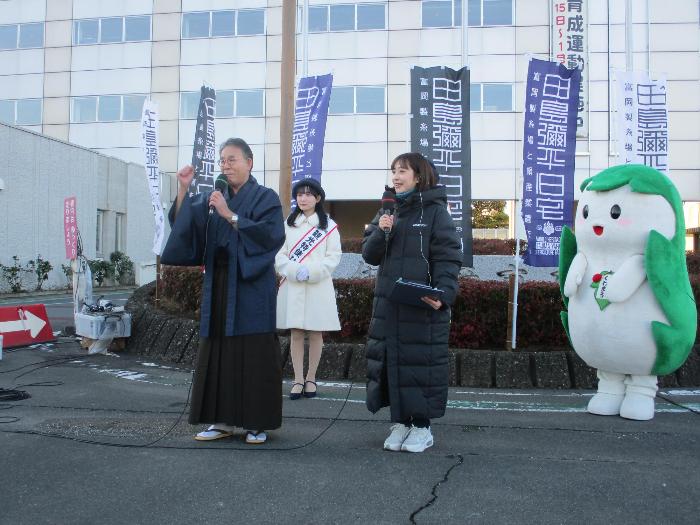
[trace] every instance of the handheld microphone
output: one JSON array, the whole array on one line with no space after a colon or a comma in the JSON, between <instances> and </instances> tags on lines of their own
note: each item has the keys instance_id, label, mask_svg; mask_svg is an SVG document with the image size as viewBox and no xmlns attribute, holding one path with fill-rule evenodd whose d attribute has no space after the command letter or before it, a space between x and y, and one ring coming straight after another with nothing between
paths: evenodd
<instances>
[{"instance_id":1,"label":"handheld microphone","mask_svg":"<svg viewBox=\"0 0 700 525\"><path fill-rule=\"evenodd\" d=\"M387 189L383 194L381 199L382 213L384 215L393 215L396 207L396 201L395 194ZM385 234L385 241L388 241L391 228L384 228L383 230Z\"/></svg>"},{"instance_id":2,"label":"handheld microphone","mask_svg":"<svg viewBox=\"0 0 700 525\"><path fill-rule=\"evenodd\" d=\"M224 174L220 174L217 178L215 182L215 191L219 191L223 194L224 191L228 185L228 180ZM215 209L213 205L209 205L209 215L213 214Z\"/></svg>"}]
</instances>

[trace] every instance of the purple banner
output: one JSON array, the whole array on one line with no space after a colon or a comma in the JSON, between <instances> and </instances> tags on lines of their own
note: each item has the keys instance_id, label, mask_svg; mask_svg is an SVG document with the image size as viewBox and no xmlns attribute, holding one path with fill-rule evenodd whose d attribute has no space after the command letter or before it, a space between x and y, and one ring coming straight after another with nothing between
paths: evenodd
<instances>
[{"instance_id":1,"label":"purple banner","mask_svg":"<svg viewBox=\"0 0 700 525\"><path fill-rule=\"evenodd\" d=\"M214 120L216 111L216 94L214 88L202 86L200 100L198 109L192 159L192 165L196 171L190 187L190 196L213 190L216 173L216 163L217 157Z\"/></svg>"},{"instance_id":2,"label":"purple banner","mask_svg":"<svg viewBox=\"0 0 700 525\"><path fill-rule=\"evenodd\" d=\"M333 79L331 74L321 76L305 77L300 80L295 105L295 112L292 142L292 186L299 180L306 178L313 178L321 182L323 152L326 124ZM291 205L295 205L293 195Z\"/></svg>"},{"instance_id":3,"label":"purple banner","mask_svg":"<svg viewBox=\"0 0 700 525\"><path fill-rule=\"evenodd\" d=\"M526 89L523 152L523 176L522 215L527 237L528 248L523 261L530 266L558 266L560 234L564 225L572 226L573 220L573 200L578 98L581 74L579 69L571 70L560 64L531 58L529 63Z\"/></svg>"}]
</instances>

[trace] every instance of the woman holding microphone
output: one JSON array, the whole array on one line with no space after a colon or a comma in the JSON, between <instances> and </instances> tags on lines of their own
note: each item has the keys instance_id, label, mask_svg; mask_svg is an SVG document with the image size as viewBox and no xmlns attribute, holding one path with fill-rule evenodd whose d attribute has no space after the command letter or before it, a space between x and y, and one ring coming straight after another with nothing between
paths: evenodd
<instances>
[{"instance_id":1,"label":"woman holding microphone","mask_svg":"<svg viewBox=\"0 0 700 525\"><path fill-rule=\"evenodd\" d=\"M396 195L395 214L387 214L380 211L365 230L362 251L365 262L378 266L372 317L366 350L368 373L366 405L373 414L383 407L389 406L392 425L390 434L384 443L384 449L394 451L422 452L434 443L429 421L444 415L448 390L448 341L450 325L450 307L458 292L457 279L462 261L462 254L453 221L448 212L445 186L437 185L437 175L428 161L419 153L405 153L395 158L391 165L391 186L386 189ZM428 292L420 298L419 305L401 302L393 292L398 279L432 287L442 291L439 297Z\"/></svg>"}]
</instances>

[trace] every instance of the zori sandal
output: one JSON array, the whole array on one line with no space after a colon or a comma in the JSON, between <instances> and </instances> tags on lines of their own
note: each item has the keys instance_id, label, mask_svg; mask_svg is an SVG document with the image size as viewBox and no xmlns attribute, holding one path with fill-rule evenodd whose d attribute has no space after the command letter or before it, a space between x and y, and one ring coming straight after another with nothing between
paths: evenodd
<instances>
[{"instance_id":1,"label":"zori sandal","mask_svg":"<svg viewBox=\"0 0 700 525\"><path fill-rule=\"evenodd\" d=\"M265 431L247 431L246 436L246 443L251 444L262 444L266 442L267 437Z\"/></svg>"},{"instance_id":2,"label":"zori sandal","mask_svg":"<svg viewBox=\"0 0 700 525\"><path fill-rule=\"evenodd\" d=\"M207 441L220 439L230 437L233 435L233 431L224 430L212 425L205 431L199 433L195 435L195 440L202 441Z\"/></svg>"}]
</instances>

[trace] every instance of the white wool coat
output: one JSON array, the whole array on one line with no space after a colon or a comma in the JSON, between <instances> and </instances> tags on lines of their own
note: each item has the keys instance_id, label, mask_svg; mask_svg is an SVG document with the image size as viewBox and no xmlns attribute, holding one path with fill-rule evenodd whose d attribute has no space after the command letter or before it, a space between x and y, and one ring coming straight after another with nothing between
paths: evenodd
<instances>
[{"instance_id":1,"label":"white wool coat","mask_svg":"<svg viewBox=\"0 0 700 525\"><path fill-rule=\"evenodd\" d=\"M340 261L341 255L340 237L337 228L300 263L289 260L289 250L314 226L318 227L319 221L316 212L307 218L302 212L296 219L293 228L285 223L286 240L275 259L275 270L284 279L279 289L277 299L277 329L294 328L315 331L336 331L340 329L335 293L331 276ZM300 282L295 279L299 266L306 266L309 272L309 280ZM329 228L333 228L334 224L329 218Z\"/></svg>"}]
</instances>

